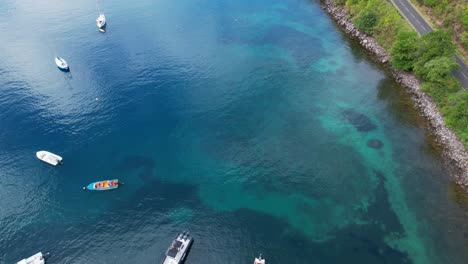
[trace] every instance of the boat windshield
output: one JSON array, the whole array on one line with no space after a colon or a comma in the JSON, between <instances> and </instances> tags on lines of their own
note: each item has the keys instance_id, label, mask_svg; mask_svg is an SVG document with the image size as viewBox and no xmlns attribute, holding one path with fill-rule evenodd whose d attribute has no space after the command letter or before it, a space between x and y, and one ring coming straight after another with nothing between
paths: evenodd
<instances>
[{"instance_id":1,"label":"boat windshield","mask_svg":"<svg viewBox=\"0 0 468 264\"><path fill-rule=\"evenodd\" d=\"M182 247L180 247L184 244L180 241L178 240L174 240L172 245L170 249L168 250L167 255L168 256L174 258L175 258L177 254Z\"/></svg>"},{"instance_id":2,"label":"boat windshield","mask_svg":"<svg viewBox=\"0 0 468 264\"><path fill-rule=\"evenodd\" d=\"M173 247L169 249L167 253L167 256L174 258L175 258L178 252L178 249Z\"/></svg>"}]
</instances>

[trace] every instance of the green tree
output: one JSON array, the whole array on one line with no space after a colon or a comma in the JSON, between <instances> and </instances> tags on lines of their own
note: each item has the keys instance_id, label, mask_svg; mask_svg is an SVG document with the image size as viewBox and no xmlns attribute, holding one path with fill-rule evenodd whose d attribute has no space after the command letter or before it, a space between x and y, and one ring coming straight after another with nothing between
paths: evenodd
<instances>
[{"instance_id":1,"label":"green tree","mask_svg":"<svg viewBox=\"0 0 468 264\"><path fill-rule=\"evenodd\" d=\"M436 31L423 35L417 52L416 53L417 58L414 66L414 70L415 74L423 78L427 78L429 71L434 71L434 67L436 67L435 62L427 64L430 61L439 57L445 57L449 59L454 60L455 48L454 44L452 43L450 33L445 31ZM439 73L435 73L431 74L432 79L441 72L437 70L435 71ZM444 69L453 64L449 63L443 67ZM442 62L447 62L447 60L442 60ZM426 67L431 67L431 69L426 69ZM444 72L443 68L441 71Z\"/></svg>"},{"instance_id":2,"label":"green tree","mask_svg":"<svg viewBox=\"0 0 468 264\"><path fill-rule=\"evenodd\" d=\"M425 70L421 73L424 75L424 79L431 82L440 82L444 80L451 74L452 70L457 69L458 65L453 58L445 57L438 57L431 60L426 63L423 68Z\"/></svg>"},{"instance_id":3,"label":"green tree","mask_svg":"<svg viewBox=\"0 0 468 264\"><path fill-rule=\"evenodd\" d=\"M434 31L426 34L422 36L420 48L418 49L418 53L419 57L418 62L423 64L432 59L441 56L445 56L449 57L454 56L455 48L454 44L452 42L450 33L446 31L438 30L439 31Z\"/></svg>"},{"instance_id":4,"label":"green tree","mask_svg":"<svg viewBox=\"0 0 468 264\"><path fill-rule=\"evenodd\" d=\"M393 65L398 69L405 70L412 70L416 59L418 48L419 38L415 32L402 32L397 35L396 40L393 45L391 51L391 56Z\"/></svg>"}]
</instances>

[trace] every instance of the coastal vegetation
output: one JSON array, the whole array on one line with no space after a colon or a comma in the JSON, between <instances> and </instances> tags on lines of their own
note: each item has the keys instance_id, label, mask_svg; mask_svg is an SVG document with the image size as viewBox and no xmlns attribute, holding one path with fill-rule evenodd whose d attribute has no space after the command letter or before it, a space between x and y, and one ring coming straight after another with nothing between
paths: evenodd
<instances>
[{"instance_id":1,"label":"coastal vegetation","mask_svg":"<svg viewBox=\"0 0 468 264\"><path fill-rule=\"evenodd\" d=\"M450 32L452 39L465 59L466 60L468 49L468 1L464 0L413 0L412 2L416 4L420 10L423 10L425 14L429 17L433 25L440 29L442 29Z\"/></svg>"},{"instance_id":2,"label":"coastal vegetation","mask_svg":"<svg viewBox=\"0 0 468 264\"><path fill-rule=\"evenodd\" d=\"M392 65L398 70L412 71L422 82L421 89L431 96L437 104L444 117L445 122L460 138L466 147L468 147L468 91L462 89L460 83L450 74L458 66L454 58L455 46L452 40L452 32L439 30L426 34L420 37L400 15L395 7L389 2L385 0L335 0L335 4L346 7L353 22L358 29L371 35L390 53Z\"/></svg>"}]
</instances>

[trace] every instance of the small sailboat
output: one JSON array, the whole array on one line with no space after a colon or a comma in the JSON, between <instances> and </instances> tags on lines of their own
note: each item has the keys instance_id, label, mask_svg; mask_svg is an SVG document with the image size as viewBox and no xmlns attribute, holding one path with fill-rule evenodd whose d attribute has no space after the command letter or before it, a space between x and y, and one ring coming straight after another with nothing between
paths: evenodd
<instances>
[{"instance_id":1,"label":"small sailboat","mask_svg":"<svg viewBox=\"0 0 468 264\"><path fill-rule=\"evenodd\" d=\"M55 166L60 163L62 163L62 157L47 151L39 151L37 152L36 153L36 157L41 160L45 162L54 166Z\"/></svg>"},{"instance_id":2,"label":"small sailboat","mask_svg":"<svg viewBox=\"0 0 468 264\"><path fill-rule=\"evenodd\" d=\"M55 62L58 68L63 71L69 71L69 67L66 61L62 58L58 56L55 57Z\"/></svg>"},{"instance_id":3,"label":"small sailboat","mask_svg":"<svg viewBox=\"0 0 468 264\"><path fill-rule=\"evenodd\" d=\"M22 260L16 263L19 264L45 264L45 260L51 255L49 253L43 254L40 252L39 252L34 255L28 258Z\"/></svg>"},{"instance_id":4,"label":"small sailboat","mask_svg":"<svg viewBox=\"0 0 468 264\"><path fill-rule=\"evenodd\" d=\"M96 23L99 30L99 31L104 32L105 32L106 23L106 19L104 13L101 13L100 11L100 13L97 19L96 18Z\"/></svg>"},{"instance_id":5,"label":"small sailboat","mask_svg":"<svg viewBox=\"0 0 468 264\"><path fill-rule=\"evenodd\" d=\"M119 187L119 180L117 179L112 179L114 180L109 180L94 182L85 187L83 187L84 190L99 191L110 190L115 189Z\"/></svg>"},{"instance_id":6,"label":"small sailboat","mask_svg":"<svg viewBox=\"0 0 468 264\"><path fill-rule=\"evenodd\" d=\"M257 258L255 258L254 264L265 264L265 259L263 259L261 253L260 256Z\"/></svg>"}]
</instances>

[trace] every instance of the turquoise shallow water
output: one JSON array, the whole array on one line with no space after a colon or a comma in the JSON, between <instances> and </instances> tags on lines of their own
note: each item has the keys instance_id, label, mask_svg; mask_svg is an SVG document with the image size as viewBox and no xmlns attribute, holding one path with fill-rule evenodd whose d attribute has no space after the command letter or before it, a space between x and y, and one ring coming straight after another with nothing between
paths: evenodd
<instances>
[{"instance_id":1,"label":"turquoise shallow water","mask_svg":"<svg viewBox=\"0 0 468 264\"><path fill-rule=\"evenodd\" d=\"M342 35L316 1L205 1L100 1L109 23L105 35L97 31L94 22L97 12L94 2L78 3L1 0L0 12L0 138L0 263L11 263L39 251L54 253L49 263L152 263L160 261L173 236L180 230L190 230L196 240L186 263L249 263L261 252L272 263L466 263L468 259L468 196L449 180L447 169L442 166L440 155L403 89L359 47ZM120 190L104 193L82 192L81 187L92 181L117 177L126 183ZM39 162L33 154L42 148L63 155L65 165L55 168ZM53 63L54 53L63 57L70 63L71 73L58 72Z\"/></svg>"}]
</instances>

